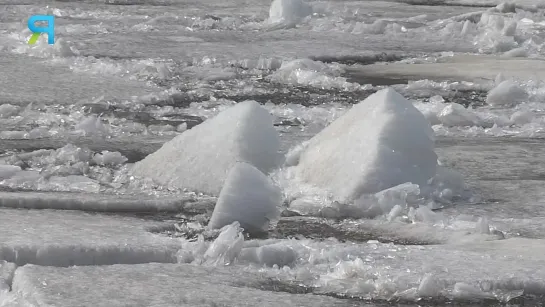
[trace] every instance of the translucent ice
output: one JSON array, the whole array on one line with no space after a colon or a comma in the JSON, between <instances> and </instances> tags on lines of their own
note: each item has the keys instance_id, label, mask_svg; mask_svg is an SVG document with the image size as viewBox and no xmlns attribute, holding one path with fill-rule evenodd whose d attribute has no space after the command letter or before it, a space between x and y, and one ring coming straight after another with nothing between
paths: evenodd
<instances>
[{"instance_id":1,"label":"translucent ice","mask_svg":"<svg viewBox=\"0 0 545 307\"><path fill-rule=\"evenodd\" d=\"M282 199L282 194L279 188L274 185L270 179L253 166L246 163L237 163L230 171L220 194L209 224L210 228L220 228L236 221L238 221L244 229L250 232L262 232L267 230L269 225L269 221L277 218L279 214L277 207L281 205Z\"/></svg>"},{"instance_id":2,"label":"translucent ice","mask_svg":"<svg viewBox=\"0 0 545 307\"><path fill-rule=\"evenodd\" d=\"M217 265L226 265L233 264L235 260L240 253L244 242L244 238L240 226L239 222L232 222L234 223L224 226L220 234L208 248L204 255L205 262Z\"/></svg>"},{"instance_id":3,"label":"translucent ice","mask_svg":"<svg viewBox=\"0 0 545 307\"><path fill-rule=\"evenodd\" d=\"M312 14L312 7L301 0L274 0L271 5L269 13L269 22L274 23L296 23L303 18Z\"/></svg>"},{"instance_id":4,"label":"translucent ice","mask_svg":"<svg viewBox=\"0 0 545 307\"><path fill-rule=\"evenodd\" d=\"M489 234L490 232L490 228L488 219L485 217L483 218L479 218L479 219L476 224L476 231L479 233L485 234Z\"/></svg>"},{"instance_id":5,"label":"translucent ice","mask_svg":"<svg viewBox=\"0 0 545 307\"><path fill-rule=\"evenodd\" d=\"M435 175L437 156L434 151L433 132L427 119L407 100L389 87L372 95L339 118L310 140L309 145L301 155L297 171L297 176L304 181L330 191L340 200L353 200L363 194L371 194L407 182L422 184Z\"/></svg>"},{"instance_id":6,"label":"translucent ice","mask_svg":"<svg viewBox=\"0 0 545 307\"><path fill-rule=\"evenodd\" d=\"M487 96L486 101L489 105L498 106L508 106L518 104L524 102L528 99L528 95L526 91L521 87L512 81L506 80L499 84L493 89L489 92Z\"/></svg>"},{"instance_id":7,"label":"translucent ice","mask_svg":"<svg viewBox=\"0 0 545 307\"><path fill-rule=\"evenodd\" d=\"M237 162L246 162L254 166L265 174L282 164L282 156L278 153L280 144L278 134L274 128L271 115L255 101L245 101L225 110L214 117L172 139L161 148L141 161L136 163L133 170L134 175L151 178L159 183L216 195L219 194L229 171Z\"/></svg>"},{"instance_id":8,"label":"translucent ice","mask_svg":"<svg viewBox=\"0 0 545 307\"><path fill-rule=\"evenodd\" d=\"M423 278L418 288L418 295L421 297L438 297L442 289L440 283L433 274L426 274Z\"/></svg>"},{"instance_id":9,"label":"translucent ice","mask_svg":"<svg viewBox=\"0 0 545 307\"><path fill-rule=\"evenodd\" d=\"M475 286L469 284L464 282L459 282L454 285L454 288L452 292L453 296L460 299L478 299L493 298L492 294L483 292L483 291Z\"/></svg>"}]
</instances>

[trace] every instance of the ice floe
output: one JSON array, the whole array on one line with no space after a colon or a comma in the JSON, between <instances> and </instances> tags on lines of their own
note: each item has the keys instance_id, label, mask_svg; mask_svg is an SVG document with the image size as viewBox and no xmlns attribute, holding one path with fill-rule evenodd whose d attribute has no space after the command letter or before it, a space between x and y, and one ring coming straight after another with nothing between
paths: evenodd
<instances>
[{"instance_id":1,"label":"ice floe","mask_svg":"<svg viewBox=\"0 0 545 307\"><path fill-rule=\"evenodd\" d=\"M147 231L157 227L161 227L162 223L154 223L134 218L124 218L65 211L0 209L0 224L1 230L0 259L22 265L29 263L41 265L66 266L77 265L101 265L120 263L171 262L176 262L175 254L180 247L179 243L172 239L157 236Z\"/></svg>"}]
</instances>

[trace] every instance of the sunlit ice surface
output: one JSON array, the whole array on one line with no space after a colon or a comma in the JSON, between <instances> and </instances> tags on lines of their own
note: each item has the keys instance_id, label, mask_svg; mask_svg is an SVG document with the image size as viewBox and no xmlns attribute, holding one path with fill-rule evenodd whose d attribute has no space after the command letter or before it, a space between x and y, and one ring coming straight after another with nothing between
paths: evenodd
<instances>
[{"instance_id":1,"label":"sunlit ice surface","mask_svg":"<svg viewBox=\"0 0 545 307\"><path fill-rule=\"evenodd\" d=\"M0 306L109 306L144 305L179 306L279 306L440 305L450 303L471 305L536 304L545 295L543 182L542 151L545 99L545 5L540 1L360 1L268 1L179 1L175 0L3 1L0 13L0 230ZM270 114L286 162L267 176L281 189L280 215L262 235L244 233L236 223L212 231L206 227L217 202L229 203L226 199L133 174L134 164L160 149L163 144L244 101L255 101ZM388 86L408 99L430 124L439 164L435 178L426 186L403 184L343 204L327 191L294 179L308 140L348 112L357 103ZM48 45L44 35L31 47L27 19L34 14L55 16L55 45ZM186 152L205 157L206 147L188 136ZM231 129L228 120L210 128L205 143L215 139L212 132ZM227 143L217 138L217 160L228 159ZM231 189L245 195L234 174ZM196 175L201 182L217 171L209 170ZM349 141L337 154L340 161L350 147Z\"/></svg>"}]
</instances>

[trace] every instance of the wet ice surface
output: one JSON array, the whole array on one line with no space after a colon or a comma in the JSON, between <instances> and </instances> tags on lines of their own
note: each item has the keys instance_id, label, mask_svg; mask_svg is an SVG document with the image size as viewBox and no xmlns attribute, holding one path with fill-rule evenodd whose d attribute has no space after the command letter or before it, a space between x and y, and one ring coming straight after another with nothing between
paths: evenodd
<instances>
[{"instance_id":1,"label":"wet ice surface","mask_svg":"<svg viewBox=\"0 0 545 307\"><path fill-rule=\"evenodd\" d=\"M516 7L496 1L309 1L314 14L304 9L269 19L270 0L235 1L130 0L41 2L8 0L0 14L0 207L0 261L0 295L0 306L23 306L27 301L38 306L103 306L151 304L166 306L239 305L347 306L399 302L410 304L478 303L535 302L545 293L543 263L545 231L542 154L545 88L542 71L545 35L544 7L540 1L516 1ZM436 136L436 151L442 165L462 173L469 191L468 197L453 197L458 183L455 177L446 177L446 189L437 191L433 209L398 210L393 204L405 205L406 197L380 200L391 211L373 217L341 205L310 197L293 204L287 196L281 219L262 237L241 235L235 226L213 231L205 230L217 198L131 176L131 165L159 149L163 143L237 103L254 99L272 114L283 154L312 137L353 105L388 85L410 100L430 122ZM26 21L29 14L55 14L57 43L52 48L42 38L38 46L28 47ZM284 193L304 188L287 185ZM197 144L188 151L200 152Z\"/></svg>"}]
</instances>

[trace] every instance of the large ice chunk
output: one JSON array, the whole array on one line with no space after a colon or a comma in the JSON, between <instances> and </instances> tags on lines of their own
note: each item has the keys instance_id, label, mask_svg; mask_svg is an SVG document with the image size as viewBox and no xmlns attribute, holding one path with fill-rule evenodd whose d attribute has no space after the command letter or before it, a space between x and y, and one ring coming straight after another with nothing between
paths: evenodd
<instances>
[{"instance_id":1,"label":"large ice chunk","mask_svg":"<svg viewBox=\"0 0 545 307\"><path fill-rule=\"evenodd\" d=\"M229 171L237 162L245 162L254 166L262 172L267 173L280 165L283 161L278 151L280 144L278 134L274 128L272 118L268 112L255 101L244 101L220 113L216 116L185 132L163 145L163 147L136 164L133 170L134 175L151 178L163 185L169 185L215 195L219 194Z\"/></svg>"},{"instance_id":2,"label":"large ice chunk","mask_svg":"<svg viewBox=\"0 0 545 307\"><path fill-rule=\"evenodd\" d=\"M427 119L408 101L392 89L388 88L375 93L343 115L310 140L307 149L302 153L296 171L297 176L304 181L330 191L334 197L342 201L351 201L363 194L371 194L407 182L423 184L435 175L437 156L434 151L433 132Z\"/></svg>"},{"instance_id":3,"label":"large ice chunk","mask_svg":"<svg viewBox=\"0 0 545 307\"><path fill-rule=\"evenodd\" d=\"M295 23L303 18L308 16L312 14L312 7L306 3L300 0L274 0L271 5L269 13L269 22L274 23Z\"/></svg>"},{"instance_id":4,"label":"large ice chunk","mask_svg":"<svg viewBox=\"0 0 545 307\"><path fill-rule=\"evenodd\" d=\"M521 103L528 99L528 95L526 91L521 87L512 81L506 80L499 84L488 93L486 100L487 103L494 106L509 106Z\"/></svg>"},{"instance_id":5,"label":"large ice chunk","mask_svg":"<svg viewBox=\"0 0 545 307\"><path fill-rule=\"evenodd\" d=\"M266 231L270 220L277 218L279 214L277 207L281 205L282 199L282 194L279 188L272 183L270 179L253 166L246 163L237 163L230 171L220 194L209 224L210 228L220 228L236 221L238 221L242 227L250 233Z\"/></svg>"}]
</instances>

